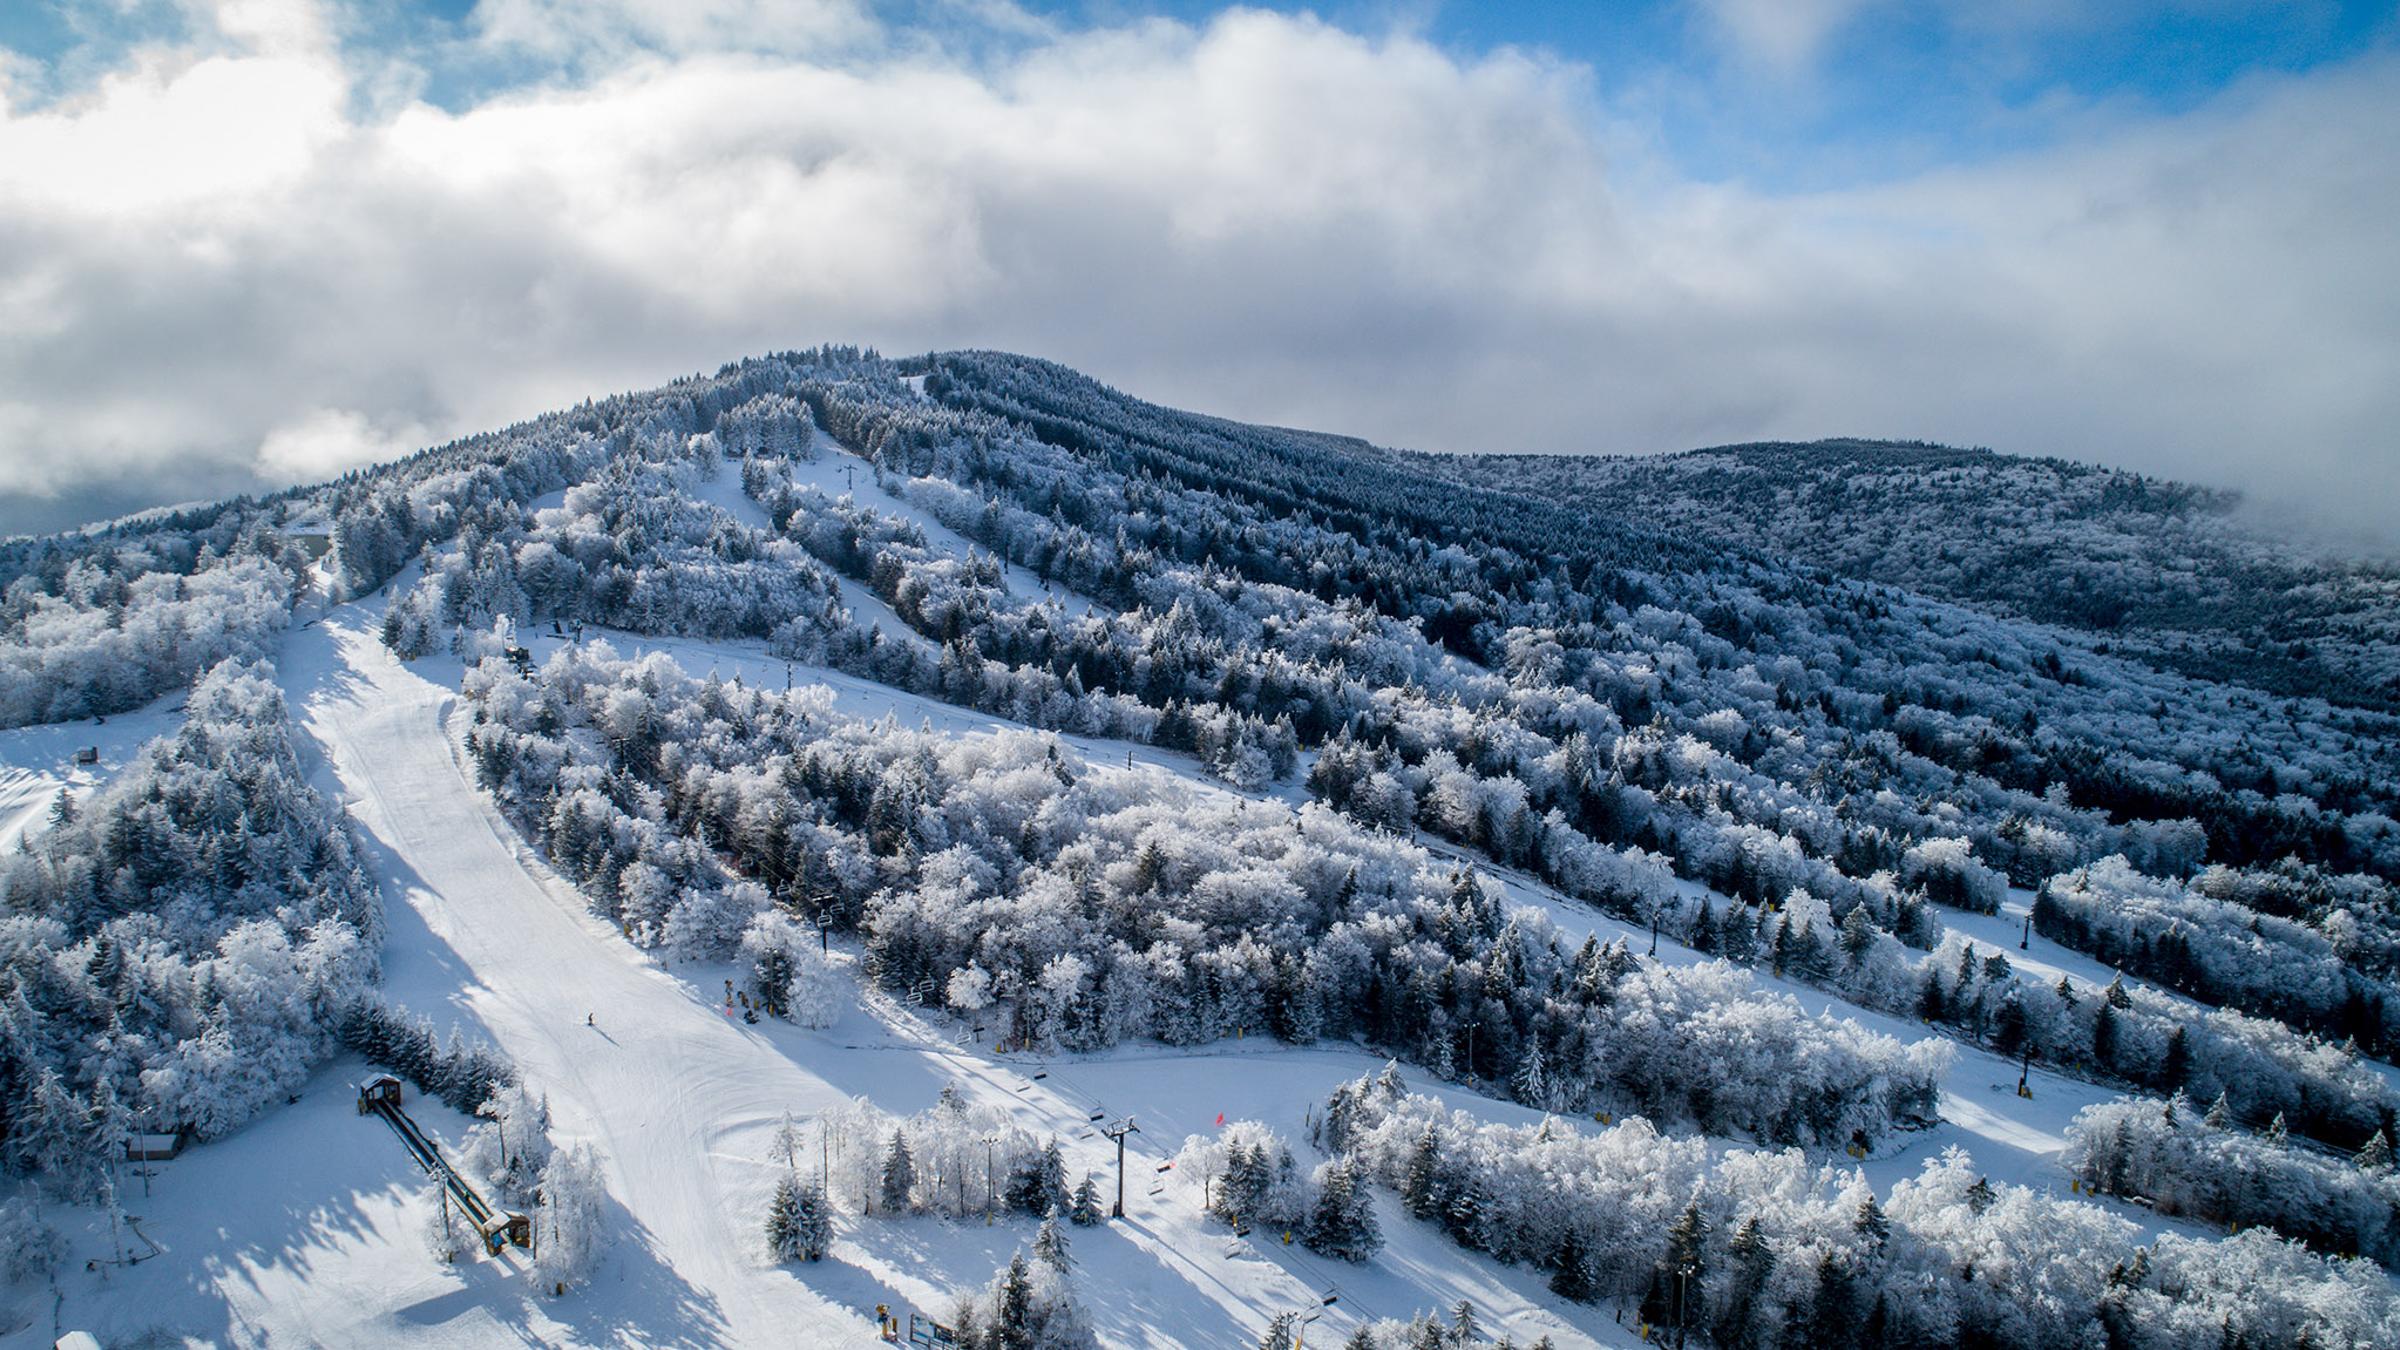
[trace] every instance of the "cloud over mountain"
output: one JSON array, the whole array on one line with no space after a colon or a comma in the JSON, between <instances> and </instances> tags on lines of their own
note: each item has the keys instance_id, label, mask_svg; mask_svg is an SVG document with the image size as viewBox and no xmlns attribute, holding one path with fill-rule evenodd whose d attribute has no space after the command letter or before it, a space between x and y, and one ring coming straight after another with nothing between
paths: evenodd
<instances>
[{"instance_id":1,"label":"cloud over mountain","mask_svg":"<svg viewBox=\"0 0 2400 1350\"><path fill-rule=\"evenodd\" d=\"M0 130L0 527L52 522L139 480L161 498L340 471L361 457L771 348L836 338L906 350L974 344L1042 352L1161 400L1437 449L1632 451L1765 436L1903 434L2101 460L2297 497L2354 522L2397 493L2393 214L2400 201L2395 60L2377 53L2308 76L2257 78L2180 117L2093 116L2073 149L2034 150L1855 189L1782 194L1682 175L1583 66L1509 48L1478 55L1261 12L1068 30L1015 15L991 43L937 40L833 3L761 28L742 6L578 8L574 24L527 0L484 10L456 48L375 44L310 5L224 4L191 40L143 45L83 87L39 98L20 61ZM548 73L437 102L423 94L430 64L504 60L547 42Z\"/></svg>"}]
</instances>

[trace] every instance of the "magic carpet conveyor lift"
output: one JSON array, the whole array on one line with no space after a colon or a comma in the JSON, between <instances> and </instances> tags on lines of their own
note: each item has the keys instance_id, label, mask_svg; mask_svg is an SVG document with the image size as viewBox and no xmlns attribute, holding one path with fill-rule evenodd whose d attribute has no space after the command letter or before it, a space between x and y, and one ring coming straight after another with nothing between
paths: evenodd
<instances>
[{"instance_id":1,"label":"magic carpet conveyor lift","mask_svg":"<svg viewBox=\"0 0 2400 1350\"><path fill-rule=\"evenodd\" d=\"M496 1211L441 1155L439 1150L401 1107L402 1085L397 1077L384 1073L360 1083L357 1110L360 1115L378 1114L394 1130L409 1153L426 1174L440 1182L476 1229L487 1251L496 1255L507 1245L528 1249L532 1243L528 1216L512 1211Z\"/></svg>"}]
</instances>

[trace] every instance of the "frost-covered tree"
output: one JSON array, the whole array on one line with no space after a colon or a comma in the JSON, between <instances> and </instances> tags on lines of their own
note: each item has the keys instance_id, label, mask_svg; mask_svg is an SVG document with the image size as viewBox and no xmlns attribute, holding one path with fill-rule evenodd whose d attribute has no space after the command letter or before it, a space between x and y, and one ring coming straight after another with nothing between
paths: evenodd
<instances>
[{"instance_id":1,"label":"frost-covered tree","mask_svg":"<svg viewBox=\"0 0 2400 1350\"><path fill-rule=\"evenodd\" d=\"M1054 1208L1044 1218L1035 1238L1032 1249L1035 1259L1064 1272L1072 1266L1068 1240L1059 1223L1060 1214Z\"/></svg>"},{"instance_id":2,"label":"frost-covered tree","mask_svg":"<svg viewBox=\"0 0 2400 1350\"><path fill-rule=\"evenodd\" d=\"M1070 1220L1077 1226L1092 1227L1103 1222L1105 1215L1100 1203L1099 1190L1093 1174L1087 1171L1075 1189L1069 1211Z\"/></svg>"},{"instance_id":3,"label":"frost-covered tree","mask_svg":"<svg viewBox=\"0 0 2400 1350\"><path fill-rule=\"evenodd\" d=\"M1080 1304L1075 1300L1066 1270L1045 1261L1030 1261L1021 1248L986 1289L962 1299L954 1318L961 1346L969 1350L1090 1350L1098 1344Z\"/></svg>"},{"instance_id":4,"label":"frost-covered tree","mask_svg":"<svg viewBox=\"0 0 2400 1350\"><path fill-rule=\"evenodd\" d=\"M879 1194L881 1209L888 1214L908 1214L914 1207L914 1196L917 1184L917 1169L904 1132L894 1129L884 1155L881 1169Z\"/></svg>"},{"instance_id":5,"label":"frost-covered tree","mask_svg":"<svg viewBox=\"0 0 2400 1350\"><path fill-rule=\"evenodd\" d=\"M589 1278L604 1248L606 1237L605 1201L606 1190L598 1156L588 1144L576 1144L557 1151L541 1172L540 1201L534 1212L534 1272L543 1286L555 1293Z\"/></svg>"},{"instance_id":6,"label":"frost-covered tree","mask_svg":"<svg viewBox=\"0 0 2400 1350\"><path fill-rule=\"evenodd\" d=\"M1314 1177L1316 1196L1302 1240L1312 1250L1352 1263L1367 1261L1382 1246L1382 1237L1369 1198L1349 1164L1339 1160L1322 1165Z\"/></svg>"}]
</instances>

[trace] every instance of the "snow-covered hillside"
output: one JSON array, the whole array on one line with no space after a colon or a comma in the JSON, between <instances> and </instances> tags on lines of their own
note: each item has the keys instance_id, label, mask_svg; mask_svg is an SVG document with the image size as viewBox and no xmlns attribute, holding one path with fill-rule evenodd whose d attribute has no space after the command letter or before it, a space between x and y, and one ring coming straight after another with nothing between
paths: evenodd
<instances>
[{"instance_id":1,"label":"snow-covered hillside","mask_svg":"<svg viewBox=\"0 0 2400 1350\"><path fill-rule=\"evenodd\" d=\"M2145 666L2080 637L1583 516L1315 438L1150 409L1039 363L970 353L899 365L835 349L777 357L467 442L318 493L156 525L222 543L40 560L14 641L117 646L105 613L214 625L191 659L238 658L140 712L0 731L0 825L21 855L0 868L0 1157L15 1176L0 1347L87 1327L112 1344L868 1344L889 1314L1104 1345L1422 1344L1425 1314L1516 1344L1754 1343L1814 1326L1828 1343L2174 1344L2227 1327L2256 1343L2381 1344L2400 1334L2390 1049L2400 1042L2388 719ZM530 1216L533 1248L435 1259L436 1196L352 1085L387 1067L467 1185ZM84 707L178 679L163 650L128 684L46 655L0 659L93 680ZM296 556L247 511L334 522L325 561ZM181 1126L191 1141L172 1161L128 1164L126 1135ZM294 620L259 640L260 604Z\"/></svg>"}]
</instances>

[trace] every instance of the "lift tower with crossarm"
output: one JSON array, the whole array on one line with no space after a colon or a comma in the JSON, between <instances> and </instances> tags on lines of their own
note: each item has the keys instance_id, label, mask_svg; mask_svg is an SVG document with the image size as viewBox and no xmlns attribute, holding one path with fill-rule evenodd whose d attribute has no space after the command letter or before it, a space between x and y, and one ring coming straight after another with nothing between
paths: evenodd
<instances>
[{"instance_id":1,"label":"lift tower with crossarm","mask_svg":"<svg viewBox=\"0 0 2400 1350\"><path fill-rule=\"evenodd\" d=\"M1111 1217L1124 1217L1125 1140L1129 1134L1139 1132L1131 1116L1101 1127L1100 1133L1117 1144L1117 1195Z\"/></svg>"}]
</instances>

